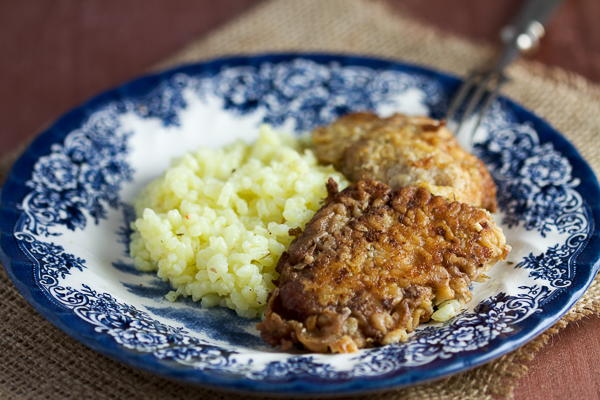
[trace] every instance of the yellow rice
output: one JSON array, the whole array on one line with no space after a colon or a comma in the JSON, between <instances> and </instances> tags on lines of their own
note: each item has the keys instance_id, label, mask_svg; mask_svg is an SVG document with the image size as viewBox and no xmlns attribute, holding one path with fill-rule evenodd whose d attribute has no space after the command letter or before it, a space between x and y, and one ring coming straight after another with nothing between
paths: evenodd
<instances>
[{"instance_id":1,"label":"yellow rice","mask_svg":"<svg viewBox=\"0 0 600 400\"><path fill-rule=\"evenodd\" d=\"M274 132L269 126L262 126L257 142L250 144L239 141L219 149L201 148L180 158L164 174L146 187L135 201L136 219L134 223L130 251L137 267L142 270L155 271L160 278L169 281L174 290L167 294L168 300L174 300L180 295L187 296L207 307L219 305L231 308L243 317L258 317L264 309L268 294L274 287L272 282L277 276L275 267L280 256L292 240L288 232L292 228L303 227L318 209L326 195L325 182L332 176L343 188L347 183L343 176L332 168L319 165L311 150L305 149L300 140L286 134Z\"/></svg>"}]
</instances>

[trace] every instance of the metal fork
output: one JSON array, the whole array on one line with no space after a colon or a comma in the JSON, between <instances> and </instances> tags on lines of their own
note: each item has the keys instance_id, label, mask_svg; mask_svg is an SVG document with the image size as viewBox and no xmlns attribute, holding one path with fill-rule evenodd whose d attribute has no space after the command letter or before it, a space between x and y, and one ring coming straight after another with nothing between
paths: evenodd
<instances>
[{"instance_id":1,"label":"metal fork","mask_svg":"<svg viewBox=\"0 0 600 400\"><path fill-rule=\"evenodd\" d=\"M446 115L446 119L461 143L467 147L471 147L474 136L486 113L497 97L501 88L508 80L504 72L507 66L518 57L520 53L529 51L535 48L545 33L544 24L562 0L527 0L517 15L510 24L501 30L500 36L504 46L502 50L492 62L480 69L473 71L462 84L453 97ZM475 124L469 123L475 115Z\"/></svg>"}]
</instances>

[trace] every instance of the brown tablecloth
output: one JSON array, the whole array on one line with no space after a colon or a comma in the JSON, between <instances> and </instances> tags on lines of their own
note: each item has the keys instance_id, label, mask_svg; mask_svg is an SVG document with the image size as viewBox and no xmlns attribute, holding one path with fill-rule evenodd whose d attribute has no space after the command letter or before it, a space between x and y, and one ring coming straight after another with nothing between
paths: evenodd
<instances>
[{"instance_id":1,"label":"brown tablecloth","mask_svg":"<svg viewBox=\"0 0 600 400\"><path fill-rule=\"evenodd\" d=\"M272 0L261 5L217 31L207 39L193 43L161 64L161 68L175 64L200 60L223 54L297 50L306 51L348 52L392 58L426 65L461 74L478 65L490 56L492 49L447 36L387 10L383 4L362 0ZM0 314L3 318L0 328L0 398L123 399L187 398L218 399L239 398L235 395L218 393L169 381L115 362L88 349L70 338L39 316L21 297L0 267ZM512 81L506 88L506 93L551 122L573 142L597 172L600 168L600 132L600 88L573 74L525 62L519 62L510 69ZM527 370L526 364L554 333L572 322L600 311L600 285L597 279L585 295L566 316L552 328L520 349L484 366L435 382L370 396L383 399L487 399L510 396L516 382ZM7 159L0 162L0 180L11 160Z\"/></svg>"}]
</instances>

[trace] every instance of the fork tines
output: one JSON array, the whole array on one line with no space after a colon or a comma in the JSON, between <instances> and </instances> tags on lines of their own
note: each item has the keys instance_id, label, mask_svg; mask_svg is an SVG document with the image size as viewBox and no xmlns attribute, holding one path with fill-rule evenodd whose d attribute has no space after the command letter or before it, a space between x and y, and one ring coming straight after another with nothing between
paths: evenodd
<instances>
[{"instance_id":1,"label":"fork tines","mask_svg":"<svg viewBox=\"0 0 600 400\"><path fill-rule=\"evenodd\" d=\"M472 116L476 116L475 124L471 126L469 130L464 133L466 135L461 142L471 144L475 133L487 111L497 97L501 87L507 80L503 74L493 71L475 71L469 75L457 91L452 100L446 115L446 119L454 130L455 135L461 139L461 131L471 119Z\"/></svg>"}]
</instances>

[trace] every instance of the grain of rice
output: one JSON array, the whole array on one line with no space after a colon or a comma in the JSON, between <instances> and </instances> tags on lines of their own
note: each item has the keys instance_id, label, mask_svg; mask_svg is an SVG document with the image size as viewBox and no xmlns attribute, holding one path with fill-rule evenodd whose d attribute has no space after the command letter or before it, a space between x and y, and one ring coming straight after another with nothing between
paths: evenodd
<instances>
[{"instance_id":1,"label":"grain of rice","mask_svg":"<svg viewBox=\"0 0 600 400\"><path fill-rule=\"evenodd\" d=\"M159 178L149 184L135 201L136 219L132 225L133 230L130 252L138 269L146 271L155 271L159 277L170 283L174 290L165 295L168 300L175 301L178 296L187 296L207 307L220 305L233 309L242 317L257 317L263 312L268 294L274 287L272 282L277 276L275 267L280 256L292 240L288 230L303 226L320 207L322 201L326 196L325 181L332 176L343 188L347 183L345 178L331 167L319 165L312 151L305 148L303 140L286 134L276 132L267 126L262 126L257 142L250 144L239 141L222 148L201 148L180 158Z\"/></svg>"}]
</instances>

